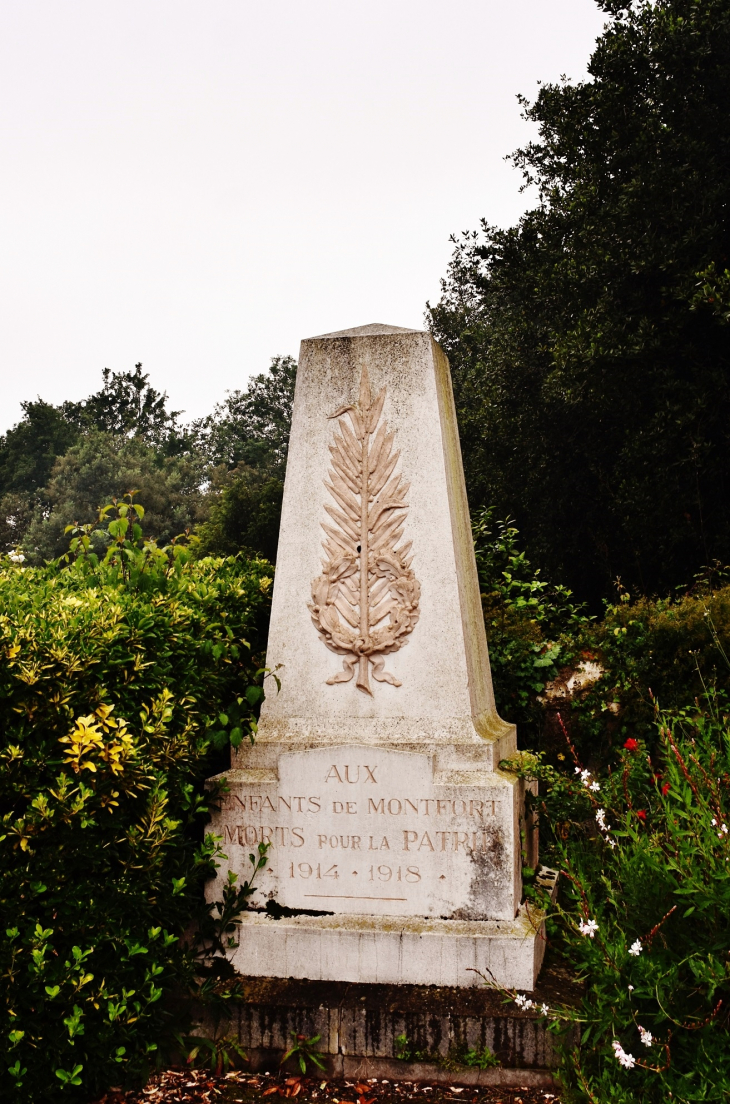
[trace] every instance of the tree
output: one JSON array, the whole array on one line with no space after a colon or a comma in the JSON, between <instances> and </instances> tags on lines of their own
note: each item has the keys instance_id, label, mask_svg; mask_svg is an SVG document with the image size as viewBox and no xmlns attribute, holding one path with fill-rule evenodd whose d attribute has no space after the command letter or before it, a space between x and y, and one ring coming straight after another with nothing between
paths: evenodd
<instances>
[{"instance_id":1,"label":"tree","mask_svg":"<svg viewBox=\"0 0 730 1104\"><path fill-rule=\"evenodd\" d=\"M451 359L471 503L495 505L501 516L514 515L533 559L593 604L610 591L614 577L643 592L668 591L715 558L730 560L730 347L728 340L730 157L730 2L726 0L660 0L656 3L602 4L611 17L589 65L589 81L545 85L524 115L539 126L539 139L513 156L527 183L537 185L540 203L508 231L487 225L458 241L439 304L430 309L430 324Z\"/></svg>"},{"instance_id":2,"label":"tree","mask_svg":"<svg viewBox=\"0 0 730 1104\"><path fill-rule=\"evenodd\" d=\"M272 359L269 372L252 377L246 391L230 392L225 402L216 406L213 414L193 424L191 436L194 445L214 467L210 486L211 504L209 519L196 530L195 542L198 555L229 555L241 551L261 554L274 563L276 557L284 478L289 440L297 365L292 357L278 356Z\"/></svg>"},{"instance_id":3,"label":"tree","mask_svg":"<svg viewBox=\"0 0 730 1104\"><path fill-rule=\"evenodd\" d=\"M283 490L283 482L273 474L241 464L232 472L224 474L221 468L216 474L218 493L211 506L209 519L197 527L194 537L194 548L197 555L233 555L240 551L250 554L260 554L273 563L276 559Z\"/></svg>"},{"instance_id":4,"label":"tree","mask_svg":"<svg viewBox=\"0 0 730 1104\"><path fill-rule=\"evenodd\" d=\"M42 489L47 482L56 459L65 453L78 437L78 430L68 423L59 409L39 399L35 402L22 402L23 418L0 439L0 552L7 552L19 543L29 523L34 509L40 500Z\"/></svg>"},{"instance_id":5,"label":"tree","mask_svg":"<svg viewBox=\"0 0 730 1104\"><path fill-rule=\"evenodd\" d=\"M207 511L202 486L204 478L203 462L190 457L164 457L139 439L97 432L88 433L62 457L57 460L45 492L46 505L36 509L32 522L22 541L22 549L32 562L38 563L61 556L68 549L68 538L64 532L66 525L91 521L101 506L134 490L145 505L145 533L152 539L164 544L204 519Z\"/></svg>"},{"instance_id":6,"label":"tree","mask_svg":"<svg viewBox=\"0 0 730 1104\"><path fill-rule=\"evenodd\" d=\"M35 402L22 402L23 418L0 439L0 495L11 494L26 496L36 495L47 482L56 458L64 453L78 439L78 430L66 420L61 410L39 399Z\"/></svg>"},{"instance_id":7,"label":"tree","mask_svg":"<svg viewBox=\"0 0 730 1104\"><path fill-rule=\"evenodd\" d=\"M80 403L65 402L62 408L65 419L81 431L97 430L109 434L139 438L149 444L169 452L179 451L180 432L177 421L181 411L167 411L167 392L158 392L148 383L149 375L142 373L142 363L137 363L133 372L114 372L107 368L103 369L103 387Z\"/></svg>"},{"instance_id":8,"label":"tree","mask_svg":"<svg viewBox=\"0 0 730 1104\"><path fill-rule=\"evenodd\" d=\"M283 479L288 448L297 365L295 360L288 356L273 357L268 373L259 374L251 379L246 391L237 390L229 393L225 402L216 406L212 415L193 424L194 441L214 465L225 465L230 471L242 462L249 467L265 470Z\"/></svg>"}]
</instances>

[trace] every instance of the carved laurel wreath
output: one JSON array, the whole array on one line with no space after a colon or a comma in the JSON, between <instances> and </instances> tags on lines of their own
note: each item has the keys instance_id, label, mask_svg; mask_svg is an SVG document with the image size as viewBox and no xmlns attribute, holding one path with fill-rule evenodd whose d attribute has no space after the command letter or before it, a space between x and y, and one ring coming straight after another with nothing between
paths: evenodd
<instances>
[{"instance_id":1,"label":"carved laurel wreath","mask_svg":"<svg viewBox=\"0 0 730 1104\"><path fill-rule=\"evenodd\" d=\"M410 485L394 472L400 453L393 451L394 433L388 431L386 421L381 417L386 391L384 387L373 401L366 367L362 370L358 403L340 408L329 417L338 419L338 429L330 446L332 465L325 486L337 505L324 504L333 524L322 523L325 531L323 573L312 582L312 602L308 604L314 624L327 647L343 657L343 670L326 681L330 684L350 681L357 665L356 687L371 695L369 675L378 681L400 687L401 683L384 669L384 656L403 647L419 618L420 586L411 569L410 540L399 547L408 505L404 499Z\"/></svg>"}]
</instances>

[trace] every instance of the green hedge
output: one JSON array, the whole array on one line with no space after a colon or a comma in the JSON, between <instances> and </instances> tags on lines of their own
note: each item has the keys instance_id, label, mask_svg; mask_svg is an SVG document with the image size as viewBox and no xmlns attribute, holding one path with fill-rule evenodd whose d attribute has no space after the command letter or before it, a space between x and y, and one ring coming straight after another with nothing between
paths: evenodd
<instances>
[{"instance_id":1,"label":"green hedge","mask_svg":"<svg viewBox=\"0 0 730 1104\"><path fill-rule=\"evenodd\" d=\"M0 1062L0 1098L27 1102L63 1099L87 1101L110 1085L129 1084L142 1077L176 1025L165 997L184 979L189 963L179 941L200 901L202 880L210 873L217 844L204 834L205 810L202 782L217 747L247 736L261 691L262 642L274 572L263 560L211 559L186 563L186 556L125 540L125 527L111 522L112 551L101 564L78 540L76 562L24 569L16 563L0 567L0 891L4 936L0 956L3 1022Z\"/></svg>"}]
</instances>

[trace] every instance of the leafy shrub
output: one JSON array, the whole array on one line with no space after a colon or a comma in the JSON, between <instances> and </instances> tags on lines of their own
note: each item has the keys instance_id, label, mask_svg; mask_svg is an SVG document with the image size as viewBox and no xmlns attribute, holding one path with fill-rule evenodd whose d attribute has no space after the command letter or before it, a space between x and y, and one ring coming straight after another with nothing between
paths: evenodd
<instances>
[{"instance_id":1,"label":"leafy shrub","mask_svg":"<svg viewBox=\"0 0 730 1104\"><path fill-rule=\"evenodd\" d=\"M180 940L200 900L201 882L211 870L217 843L204 835L206 804L201 785L217 746L239 742L255 728L254 707L261 696L261 648L273 571L263 560L189 560L183 549L162 549L141 539L133 511L125 504L100 519L108 550L102 560L94 553L91 527L75 532L73 562L26 569L6 561L0 568L0 905L5 933L0 954L3 1023L0 1046L0 1096L26 1102L65 1098L84 1100L112 1085L141 1078L175 1023L167 997L185 979L188 963Z\"/></svg>"},{"instance_id":2,"label":"leafy shrub","mask_svg":"<svg viewBox=\"0 0 730 1104\"><path fill-rule=\"evenodd\" d=\"M658 739L654 756L632 737L614 757L613 768L598 780L577 762L572 780L543 764L532 772L541 778L544 791L539 800L541 826L562 821L567 831L552 834L552 861L562 869L562 895L550 921L552 938L571 965L586 981L585 996L578 1011L552 1009L553 1026L579 1021L580 1045L569 1049L563 1074L571 1100L624 1104L635 1101L717 1101L730 1095L730 1050L728 1043L730 972L730 721L726 699L708 694L700 707L655 715ZM563 819L572 802L572 820Z\"/></svg>"},{"instance_id":3,"label":"leafy shrub","mask_svg":"<svg viewBox=\"0 0 730 1104\"><path fill-rule=\"evenodd\" d=\"M726 572L716 565L700 574L693 584L666 598L634 597L620 587L617 602L605 604L603 618L588 617L567 588L544 581L520 549L519 532L512 522L496 520L492 509L476 512L472 523L497 707L506 719L517 724L520 746L564 757L564 742L559 724L553 721L557 705L579 751L591 767L602 767L627 738L644 740L651 749L656 738L655 705L671 710L681 708L713 688L730 694L730 592ZM597 676L561 698L550 691L557 678L565 683L578 666L591 663Z\"/></svg>"},{"instance_id":4,"label":"leafy shrub","mask_svg":"<svg viewBox=\"0 0 730 1104\"><path fill-rule=\"evenodd\" d=\"M593 763L602 762L628 738L641 739L653 748L657 732L654 722L656 701L664 709L675 710L689 704L711 687L730 692L730 587L721 585L715 589L707 585L667 599L632 598L624 591L618 603L607 605L604 618L586 629L578 642L583 653L596 659L605 673L574 705L575 735L583 754Z\"/></svg>"},{"instance_id":5,"label":"leafy shrub","mask_svg":"<svg viewBox=\"0 0 730 1104\"><path fill-rule=\"evenodd\" d=\"M633 598L624 590L600 620L585 617L565 591L545 585L518 550L516 529L508 523L494 523L490 511L476 518L475 538L498 705L504 716L521 724L520 743L534 748L502 766L541 782L537 799L542 860L563 871L557 906L546 900L531 871L526 871L526 896L547 905L552 946L585 982L585 996L579 1008L542 1009L554 1031L579 1023L579 1044L567 1042L563 1075L567 1101L624 1104L635 1101L714 1101L730 1097L728 1030L730 1003L730 592L721 571L706 572L692 587L667 599ZM566 686L570 672L590 660L597 677L582 690L557 697L554 686ZM524 1008L530 998L512 993ZM546 741L547 717L554 725Z\"/></svg>"},{"instance_id":6,"label":"leafy shrub","mask_svg":"<svg viewBox=\"0 0 730 1104\"><path fill-rule=\"evenodd\" d=\"M472 524L483 608L489 644L490 662L497 706L505 719L518 725L522 746L539 747L545 714L541 697L547 685L582 647L581 634L590 623L581 606L575 603L570 589L543 581L518 546L518 530L510 520L496 521L493 508L476 512Z\"/></svg>"}]
</instances>

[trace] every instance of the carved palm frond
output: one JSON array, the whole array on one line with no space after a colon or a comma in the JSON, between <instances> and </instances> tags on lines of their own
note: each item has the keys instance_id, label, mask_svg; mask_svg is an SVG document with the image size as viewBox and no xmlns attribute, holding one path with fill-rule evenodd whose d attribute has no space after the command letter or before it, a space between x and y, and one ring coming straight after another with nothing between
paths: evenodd
<instances>
[{"instance_id":1,"label":"carved palm frond","mask_svg":"<svg viewBox=\"0 0 730 1104\"><path fill-rule=\"evenodd\" d=\"M393 450L394 436L381 416L387 389L383 388L374 399L371 393L367 369L363 369L357 403L340 408L330 417L339 420L330 449L332 466L324 483L333 501L324 505L330 521L322 523L325 530L323 572L312 582L312 600L309 606L314 623L326 645L343 657L343 670L326 681L330 684L350 681L357 666L356 687L371 695L369 677L397 686L401 683L384 670L384 655L403 647L419 618L420 585L411 570L410 541L400 545L408 504L405 499L409 486L395 470L400 454Z\"/></svg>"}]
</instances>

